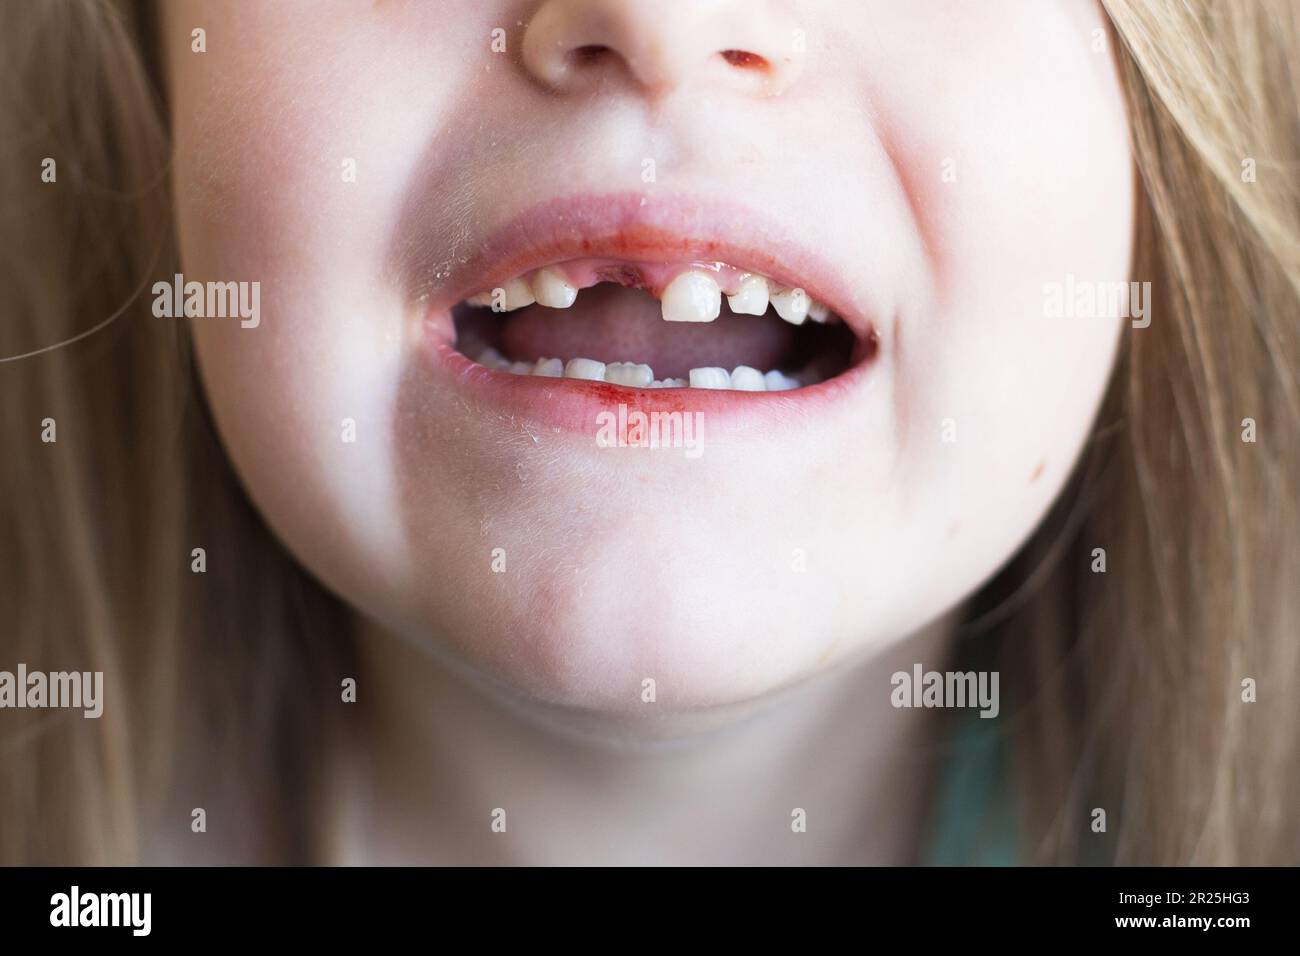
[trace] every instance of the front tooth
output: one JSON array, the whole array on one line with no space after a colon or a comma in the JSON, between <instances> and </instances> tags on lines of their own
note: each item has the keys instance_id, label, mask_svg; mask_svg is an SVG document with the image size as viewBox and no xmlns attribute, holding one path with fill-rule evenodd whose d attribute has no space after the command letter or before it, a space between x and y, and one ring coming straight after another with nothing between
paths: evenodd
<instances>
[{"instance_id":1,"label":"front tooth","mask_svg":"<svg viewBox=\"0 0 1300 956\"><path fill-rule=\"evenodd\" d=\"M800 383L798 380L788 376L778 370L770 370L763 375L767 391L779 391L795 389L800 387Z\"/></svg>"},{"instance_id":2,"label":"front tooth","mask_svg":"<svg viewBox=\"0 0 1300 956\"><path fill-rule=\"evenodd\" d=\"M574 358L569 361L565 367L564 372L564 378L596 381L604 381L606 369L605 363L583 358Z\"/></svg>"},{"instance_id":3,"label":"front tooth","mask_svg":"<svg viewBox=\"0 0 1300 956\"><path fill-rule=\"evenodd\" d=\"M534 367L533 363L529 363L520 361L516 361L509 365L509 371L514 374L519 375L527 375L531 374Z\"/></svg>"},{"instance_id":4,"label":"front tooth","mask_svg":"<svg viewBox=\"0 0 1300 956\"><path fill-rule=\"evenodd\" d=\"M762 316L766 311L769 304L770 291L768 283L764 277L751 275L746 277L741 283L739 290L736 294L728 296L728 301L731 311L735 313Z\"/></svg>"},{"instance_id":5,"label":"front tooth","mask_svg":"<svg viewBox=\"0 0 1300 956\"><path fill-rule=\"evenodd\" d=\"M657 380L652 383L651 387L656 388L683 388L688 387L689 383L686 379L676 378L667 378L663 380Z\"/></svg>"},{"instance_id":6,"label":"front tooth","mask_svg":"<svg viewBox=\"0 0 1300 956\"><path fill-rule=\"evenodd\" d=\"M806 292L800 288L780 290L771 294L771 304L781 318L795 325L802 325L808 316L809 308L809 298Z\"/></svg>"},{"instance_id":7,"label":"front tooth","mask_svg":"<svg viewBox=\"0 0 1300 956\"><path fill-rule=\"evenodd\" d=\"M467 300L467 304L474 307L491 307L493 299L493 291L487 291L472 296Z\"/></svg>"},{"instance_id":8,"label":"front tooth","mask_svg":"<svg viewBox=\"0 0 1300 956\"><path fill-rule=\"evenodd\" d=\"M503 286L504 296L504 311L513 311L533 304L537 301L528 283L520 277L509 281Z\"/></svg>"},{"instance_id":9,"label":"front tooth","mask_svg":"<svg viewBox=\"0 0 1300 956\"><path fill-rule=\"evenodd\" d=\"M481 352L476 360L480 365L499 370L509 369L510 362L498 351L494 348L490 347Z\"/></svg>"},{"instance_id":10,"label":"front tooth","mask_svg":"<svg viewBox=\"0 0 1300 956\"><path fill-rule=\"evenodd\" d=\"M809 300L808 317L819 324L823 324L827 322L830 315L830 311L828 306L814 299Z\"/></svg>"},{"instance_id":11,"label":"front tooth","mask_svg":"<svg viewBox=\"0 0 1300 956\"><path fill-rule=\"evenodd\" d=\"M692 369L689 374L689 385L693 388L718 389L730 389L730 376L725 369L714 367Z\"/></svg>"},{"instance_id":12,"label":"front tooth","mask_svg":"<svg viewBox=\"0 0 1300 956\"><path fill-rule=\"evenodd\" d=\"M741 365L735 368L730 377L730 385L733 390L754 391L766 391L767 387L762 373L751 367Z\"/></svg>"},{"instance_id":13,"label":"front tooth","mask_svg":"<svg viewBox=\"0 0 1300 956\"><path fill-rule=\"evenodd\" d=\"M570 308L576 300L578 293L577 287L568 282L556 269L544 268L535 274L532 283L532 291L538 303L545 307L559 309Z\"/></svg>"},{"instance_id":14,"label":"front tooth","mask_svg":"<svg viewBox=\"0 0 1300 956\"><path fill-rule=\"evenodd\" d=\"M712 322L719 316L721 305L721 290L713 276L701 271L688 271L676 277L665 289L662 296L662 316L665 321L676 322Z\"/></svg>"},{"instance_id":15,"label":"front tooth","mask_svg":"<svg viewBox=\"0 0 1300 956\"><path fill-rule=\"evenodd\" d=\"M549 377L563 377L564 373L564 364L559 358L539 358L534 366L533 373L536 376Z\"/></svg>"},{"instance_id":16,"label":"front tooth","mask_svg":"<svg viewBox=\"0 0 1300 956\"><path fill-rule=\"evenodd\" d=\"M654 380L652 368L646 364L626 363L610 363L605 370L605 381L613 384L636 388L644 388L650 386Z\"/></svg>"}]
</instances>

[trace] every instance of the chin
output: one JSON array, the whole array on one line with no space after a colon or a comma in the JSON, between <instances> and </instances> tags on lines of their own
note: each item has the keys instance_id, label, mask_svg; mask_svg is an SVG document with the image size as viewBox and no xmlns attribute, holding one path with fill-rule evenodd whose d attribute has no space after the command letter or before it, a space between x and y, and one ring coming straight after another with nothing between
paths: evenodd
<instances>
[{"instance_id":1,"label":"chin","mask_svg":"<svg viewBox=\"0 0 1300 956\"><path fill-rule=\"evenodd\" d=\"M653 721L670 714L741 704L759 699L828 665L826 633L831 625L810 608L831 606L830 595L813 596L808 585L789 586L790 567L764 560L750 542L750 560L736 561L740 543L716 538L683 543L670 536L655 538L649 520L625 522L616 534L569 535L562 548L566 560L521 561L476 587L470 600L447 597L455 615L438 626L416 627L416 639L458 667L476 674L512 697L562 708ZM558 554L537 541L539 554Z\"/></svg>"}]
</instances>

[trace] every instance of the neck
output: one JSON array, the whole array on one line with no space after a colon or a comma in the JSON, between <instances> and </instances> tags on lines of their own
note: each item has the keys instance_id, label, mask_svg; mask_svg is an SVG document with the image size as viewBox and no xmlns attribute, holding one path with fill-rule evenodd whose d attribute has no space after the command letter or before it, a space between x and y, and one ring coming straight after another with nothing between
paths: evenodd
<instances>
[{"instance_id":1,"label":"neck","mask_svg":"<svg viewBox=\"0 0 1300 956\"><path fill-rule=\"evenodd\" d=\"M906 863L915 859L934 766L934 721L925 710L892 708L890 674L942 658L953 631L949 618L868 659L846 664L758 702L648 721L606 718L521 702L450 670L431 655L372 625L361 626L360 735L334 768L335 805L343 810L329 825L334 853L341 862L387 864L751 864Z\"/></svg>"}]
</instances>

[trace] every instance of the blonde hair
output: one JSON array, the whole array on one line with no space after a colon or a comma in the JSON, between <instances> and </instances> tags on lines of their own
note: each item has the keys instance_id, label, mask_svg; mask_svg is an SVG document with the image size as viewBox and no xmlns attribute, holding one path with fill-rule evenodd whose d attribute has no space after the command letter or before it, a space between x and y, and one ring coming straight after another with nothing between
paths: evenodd
<instances>
[{"instance_id":1,"label":"blonde hair","mask_svg":"<svg viewBox=\"0 0 1300 956\"><path fill-rule=\"evenodd\" d=\"M350 614L302 571L270 535L239 488L209 424L182 328L152 318L143 290L176 267L167 179L168 141L150 6L105 0L50 0L4 11L0 63L9 99L0 111L5 258L0 262L0 359L0 391L0 491L8 505L0 519L0 665L104 672L106 705L99 721L60 711L5 711L0 740L0 863L128 863L167 856L156 834L186 830L188 807L221 805L223 858L262 862L315 860L312 758L332 732L325 720L349 651ZM1300 526L1296 499L1300 284L1296 62L1300 52L1296 7L1285 0L1240 3L1110 0L1143 189L1135 279L1153 284L1152 325L1131 331L1095 434L1073 484L1022 554L983 595L967 630L1002 654L1003 688L1021 695L1008 715L1025 859L1030 862L1257 863L1300 862L1300 830L1290 804L1300 782L1300 669L1295 582ZM1091 810L1107 810L1106 834L1090 831ZM1092 549L1106 549L1107 573L1091 573ZM1242 702L1244 679L1258 682L1258 703ZM44 158L56 160L57 182L41 182ZM206 572L190 571L195 547L206 549ZM1242 441L1243 419L1256 422L1258 442ZM54 420L57 442L41 441L45 420Z\"/></svg>"}]
</instances>

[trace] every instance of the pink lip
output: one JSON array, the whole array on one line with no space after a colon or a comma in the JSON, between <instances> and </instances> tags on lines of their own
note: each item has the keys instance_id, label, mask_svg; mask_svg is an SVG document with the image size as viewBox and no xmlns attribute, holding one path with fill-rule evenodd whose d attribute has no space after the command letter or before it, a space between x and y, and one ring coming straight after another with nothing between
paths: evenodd
<instances>
[{"instance_id":1,"label":"pink lip","mask_svg":"<svg viewBox=\"0 0 1300 956\"><path fill-rule=\"evenodd\" d=\"M653 199L638 193L571 196L537 205L494 229L456 273L431 289L424 314L425 339L435 373L448 384L516 418L567 431L595 433L598 413L621 405L648 413L702 412L708 415L713 439L730 426L761 426L765 418L773 426L804 418L825 403L836 403L865 384L879 350L878 331L884 324L852 294L837 272L820 256L796 242L789 230L754 210L711 201ZM858 336L863 358L846 372L821 384L785 392L739 392L697 389L632 389L603 383L516 375L483 367L455 351L450 309L455 303L531 270L572 258L606 257L647 262L720 261L803 289L835 311Z\"/></svg>"}]
</instances>

